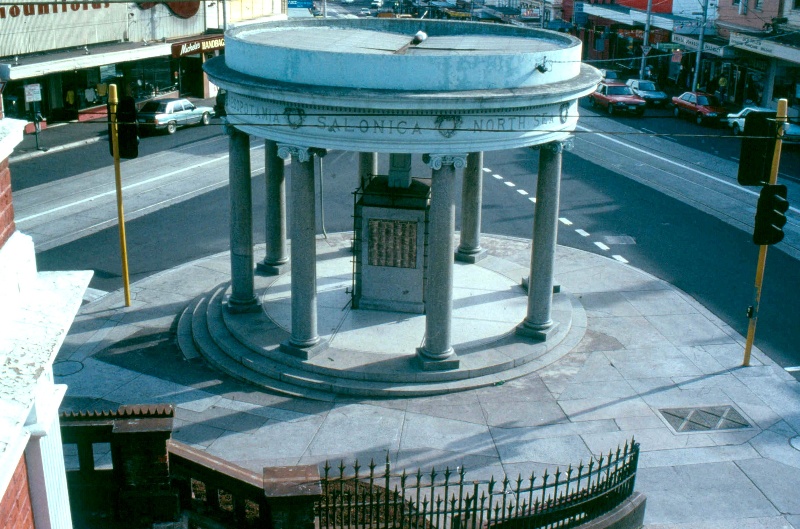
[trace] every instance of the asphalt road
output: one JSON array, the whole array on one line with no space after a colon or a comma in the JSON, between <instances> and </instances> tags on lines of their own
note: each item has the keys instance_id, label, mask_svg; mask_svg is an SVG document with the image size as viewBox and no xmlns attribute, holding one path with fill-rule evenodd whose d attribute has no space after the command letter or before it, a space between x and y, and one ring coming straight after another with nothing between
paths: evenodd
<instances>
[{"instance_id":1,"label":"asphalt road","mask_svg":"<svg viewBox=\"0 0 800 529\"><path fill-rule=\"evenodd\" d=\"M559 243L620 259L672 283L694 297L743 335L747 329L746 309L752 302L757 247L749 240L756 195L734 184L738 142L721 129L705 128L670 118L662 110L644 118L610 118L582 109L581 129L576 134L574 150L564 155ZM217 121L213 126L188 128L172 136L146 137L140 146L141 158L125 163L125 170L139 178L156 175L186 163L180 156L202 158L205 169L186 176L184 185L196 184L203 191L181 193L162 186L149 192L158 194L141 199L158 206L138 206L127 225L129 262L132 281L196 258L228 250L228 191L224 184L227 173L227 142ZM756 344L783 366L800 366L800 310L794 301L800 293L798 214L793 210L785 242L769 250ZM483 232L530 238L538 152L533 149L486 153L483 213ZM37 258L40 270L95 269L92 287L103 291L121 288L117 227L111 217L75 235L75 241L43 243ZM50 192L89 173L108 171L107 144L101 143L12 164L12 185L16 193ZM320 196L325 215L318 224L319 231L337 232L352 229L353 190L356 182L357 157L354 153L332 152L322 161L324 177ZM263 212L264 204L263 159L259 166L259 146L253 142L254 239L264 241ZM782 176L796 192L800 168L796 149L784 154ZM426 176L430 171L415 158L414 174ZM35 240L46 237L44 228L32 228ZM54 217L50 224L70 229L69 224ZM16 217L26 219L27 212L18 208ZM200 177L214 180L200 184Z\"/></svg>"}]
</instances>

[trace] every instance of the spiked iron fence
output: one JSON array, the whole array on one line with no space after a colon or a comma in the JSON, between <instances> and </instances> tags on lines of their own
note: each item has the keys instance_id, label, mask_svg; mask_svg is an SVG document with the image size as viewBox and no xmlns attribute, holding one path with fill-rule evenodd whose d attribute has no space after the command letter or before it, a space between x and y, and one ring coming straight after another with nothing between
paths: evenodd
<instances>
[{"instance_id":1,"label":"spiked iron fence","mask_svg":"<svg viewBox=\"0 0 800 529\"><path fill-rule=\"evenodd\" d=\"M501 529L572 528L595 518L617 507L633 493L640 445L631 439L630 443L591 460L550 474L546 471L538 478L533 472L527 479L519 475L515 480L505 476L499 481L470 481L463 467L452 470L446 467L443 472L392 473L388 459L382 467L372 462L365 468L355 462L351 470L342 463L335 469L326 463L322 480L322 497L318 505L319 526L323 528L403 529L407 528L432 529Z\"/></svg>"}]
</instances>

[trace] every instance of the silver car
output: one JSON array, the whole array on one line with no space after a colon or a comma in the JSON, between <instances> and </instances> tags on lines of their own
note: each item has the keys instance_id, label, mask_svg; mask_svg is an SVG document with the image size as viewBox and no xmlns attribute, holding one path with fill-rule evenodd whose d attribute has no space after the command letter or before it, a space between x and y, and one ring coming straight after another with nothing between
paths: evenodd
<instances>
[{"instance_id":1,"label":"silver car","mask_svg":"<svg viewBox=\"0 0 800 529\"><path fill-rule=\"evenodd\" d=\"M660 90L656 84L652 80L634 79L629 79L626 83L634 93L646 101L648 105L660 106L665 105L669 99L666 93Z\"/></svg>"},{"instance_id":2,"label":"silver car","mask_svg":"<svg viewBox=\"0 0 800 529\"><path fill-rule=\"evenodd\" d=\"M173 134L178 127L196 124L208 125L214 113L214 109L210 107L196 106L186 99L162 99L149 101L137 112L137 120L139 124L140 133L145 133L164 130L169 134Z\"/></svg>"}]
</instances>

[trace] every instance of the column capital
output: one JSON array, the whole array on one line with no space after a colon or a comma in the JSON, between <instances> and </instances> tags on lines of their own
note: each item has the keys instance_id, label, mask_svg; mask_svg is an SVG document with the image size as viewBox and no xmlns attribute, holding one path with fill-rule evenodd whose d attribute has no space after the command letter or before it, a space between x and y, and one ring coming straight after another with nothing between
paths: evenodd
<instances>
[{"instance_id":1,"label":"column capital","mask_svg":"<svg viewBox=\"0 0 800 529\"><path fill-rule=\"evenodd\" d=\"M456 168L464 168L467 164L467 153L459 154L451 154L431 153L429 154L424 154L422 158L424 163L425 163L430 167L435 170L441 169L445 165L452 165Z\"/></svg>"},{"instance_id":2,"label":"column capital","mask_svg":"<svg viewBox=\"0 0 800 529\"><path fill-rule=\"evenodd\" d=\"M565 151L571 151L574 146L574 137L569 137L563 140L554 141L543 144L533 146L532 148L544 150L545 149L555 153L562 153Z\"/></svg>"},{"instance_id":3,"label":"column capital","mask_svg":"<svg viewBox=\"0 0 800 529\"><path fill-rule=\"evenodd\" d=\"M278 144L278 148L277 153L279 157L285 160L291 158L295 158L301 162L305 162L309 161L313 153L311 148L285 144Z\"/></svg>"}]
</instances>

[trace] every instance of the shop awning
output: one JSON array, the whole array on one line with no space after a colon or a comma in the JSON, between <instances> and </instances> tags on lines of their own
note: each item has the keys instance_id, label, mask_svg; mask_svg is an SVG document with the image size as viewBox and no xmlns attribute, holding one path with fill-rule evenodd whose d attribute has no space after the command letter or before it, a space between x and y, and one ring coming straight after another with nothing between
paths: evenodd
<instances>
[{"instance_id":1,"label":"shop awning","mask_svg":"<svg viewBox=\"0 0 800 529\"><path fill-rule=\"evenodd\" d=\"M21 57L17 59L7 57L0 61L7 65L9 80L18 80L39 77L58 72L71 71L113 64L166 56L171 55L171 43L154 42L148 43L139 42L135 43L128 42L111 45L101 46L49 53L32 57Z\"/></svg>"}]
</instances>

